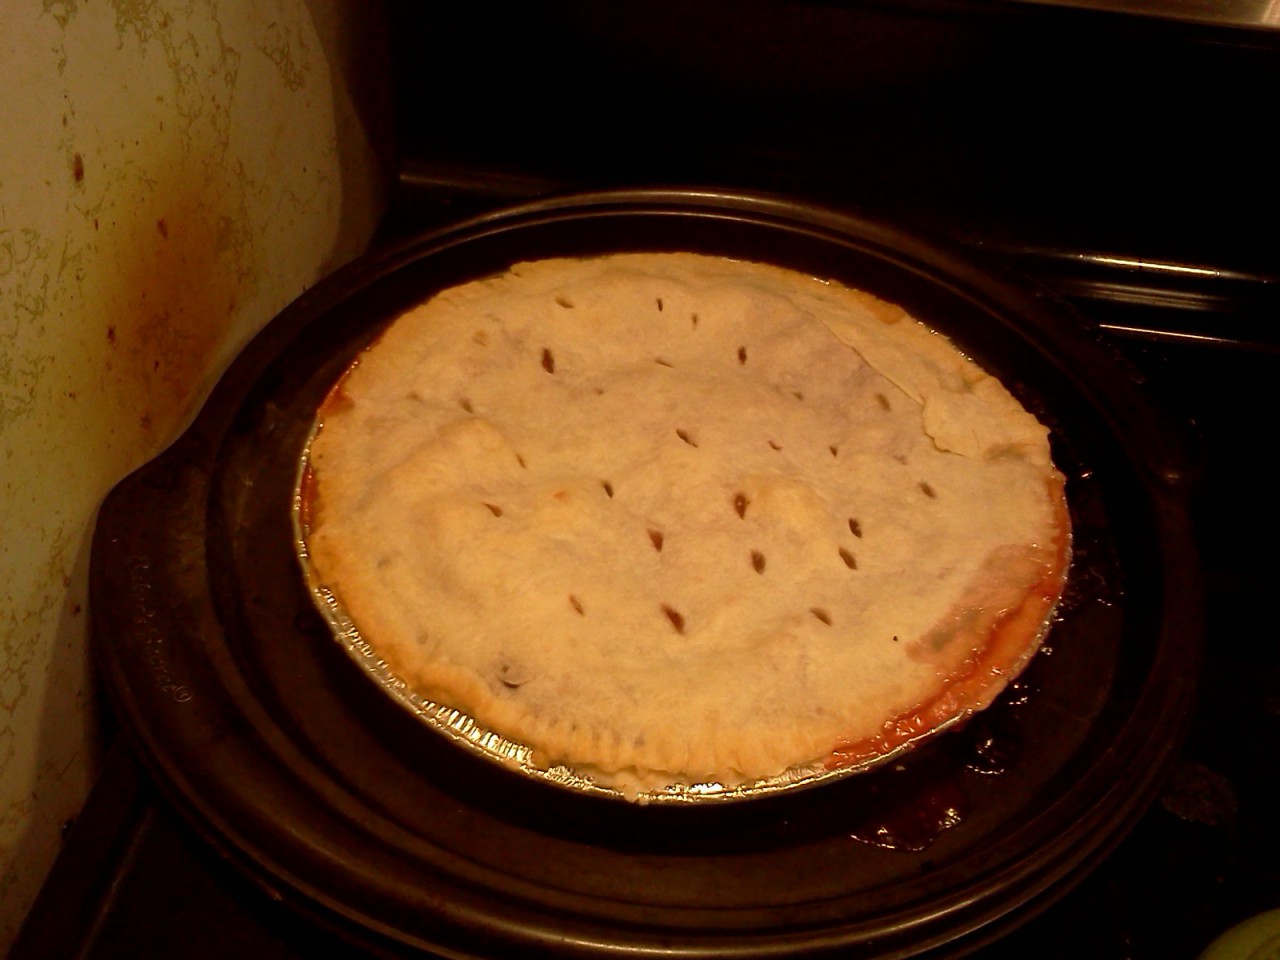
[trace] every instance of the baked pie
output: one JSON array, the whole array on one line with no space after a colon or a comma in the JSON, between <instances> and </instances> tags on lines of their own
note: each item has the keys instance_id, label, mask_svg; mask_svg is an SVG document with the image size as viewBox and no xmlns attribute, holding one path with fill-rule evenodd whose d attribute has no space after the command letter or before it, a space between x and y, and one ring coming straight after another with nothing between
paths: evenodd
<instances>
[{"instance_id":1,"label":"baked pie","mask_svg":"<svg viewBox=\"0 0 1280 960\"><path fill-rule=\"evenodd\" d=\"M1000 383L903 310L863 292L770 265L691 254L628 254L520 263L502 275L447 289L396 319L347 371L321 408L307 466L304 547L310 576L332 594L378 656L420 695L468 713L482 727L530 748L539 766L565 765L605 784L750 784L795 769L866 765L988 705L1037 650L1065 581L1071 542L1062 476L1052 464L1046 429Z\"/></svg>"}]
</instances>

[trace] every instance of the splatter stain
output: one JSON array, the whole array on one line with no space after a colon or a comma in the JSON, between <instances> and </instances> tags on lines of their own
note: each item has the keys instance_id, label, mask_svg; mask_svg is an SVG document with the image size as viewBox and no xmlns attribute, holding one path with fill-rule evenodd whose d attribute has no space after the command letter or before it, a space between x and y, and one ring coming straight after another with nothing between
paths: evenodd
<instances>
[{"instance_id":1,"label":"splatter stain","mask_svg":"<svg viewBox=\"0 0 1280 960\"><path fill-rule=\"evenodd\" d=\"M223 194L235 184L189 176L187 152L176 144L171 155L153 159L153 190L144 202L107 224L113 248L119 252L108 275L102 277L100 301L111 322L106 335L116 361L105 374L105 389L123 409L131 411L148 436L140 439L148 449L160 438L168 438L186 419L212 374L237 305L253 296L259 275L249 266L253 241L234 216L210 216L210 212L235 208Z\"/></svg>"}]
</instances>

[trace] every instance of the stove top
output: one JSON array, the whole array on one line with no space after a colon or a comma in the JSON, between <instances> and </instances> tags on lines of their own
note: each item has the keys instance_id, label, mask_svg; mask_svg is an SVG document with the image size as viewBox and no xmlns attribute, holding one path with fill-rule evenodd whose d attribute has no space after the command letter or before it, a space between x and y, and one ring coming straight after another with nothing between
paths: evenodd
<instances>
[{"instance_id":1,"label":"stove top","mask_svg":"<svg viewBox=\"0 0 1280 960\"><path fill-rule=\"evenodd\" d=\"M1101 326L1160 403L1186 424L1198 467L1194 511L1206 587L1206 638L1198 702L1188 737L1157 801L1117 848L1070 893L1000 941L973 944L978 957L1192 958L1228 926L1280 903L1279 831L1274 814L1280 803L1270 770L1280 750L1280 654L1268 619L1269 548L1280 526L1265 496L1251 496L1263 474L1264 445L1259 443L1257 413L1271 407L1272 379L1280 368L1280 344L1270 340L1256 312L1273 294L1273 286L1239 277L1201 276L1151 265L1117 264L1096 256L1050 257L1039 251L1018 263L1070 298ZM91 958L243 955L276 958L309 956L345 931L331 931L226 863L189 829L142 770L123 735L11 957L71 956ZM365 941L349 947L351 956L401 956L394 946Z\"/></svg>"}]
</instances>

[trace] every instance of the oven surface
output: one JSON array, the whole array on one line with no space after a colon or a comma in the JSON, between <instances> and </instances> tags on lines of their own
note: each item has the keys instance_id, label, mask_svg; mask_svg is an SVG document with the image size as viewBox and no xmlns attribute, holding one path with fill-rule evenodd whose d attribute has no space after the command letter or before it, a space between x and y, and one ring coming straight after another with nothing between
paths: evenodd
<instances>
[{"instance_id":1,"label":"oven surface","mask_svg":"<svg viewBox=\"0 0 1280 960\"><path fill-rule=\"evenodd\" d=\"M1280 653L1269 600L1280 521L1263 472L1280 355L1275 252L1256 240L1277 209L1275 184L1249 170L1261 152L1263 91L1280 89L1280 43L1266 30L1025 4L793 5L705 5L694 15L660 2L644 15L567 3L492 31L479 14L392 4L401 184L379 246L483 211L561 191L646 183L705 184L768 190L838 210L866 213L957 243L997 271L1026 278L1073 306L1125 363L1183 444L1197 554L1187 559L1204 594L1196 700L1149 805L1052 900L925 955L1193 959L1226 928L1280 904L1280 797L1270 774L1280 750ZM124 730L12 957L311 957L341 937L351 956L412 956L393 939L318 913L208 841L145 769ZM480 102L465 80L475 70L497 71L510 82L511 99L501 104ZM584 77L617 105L603 115L587 108Z\"/></svg>"}]
</instances>

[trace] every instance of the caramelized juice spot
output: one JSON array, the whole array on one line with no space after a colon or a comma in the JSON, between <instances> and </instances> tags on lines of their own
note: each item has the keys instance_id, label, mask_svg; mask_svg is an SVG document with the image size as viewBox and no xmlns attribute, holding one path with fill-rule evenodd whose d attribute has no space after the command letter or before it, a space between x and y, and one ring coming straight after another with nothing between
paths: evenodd
<instances>
[{"instance_id":1,"label":"caramelized juice spot","mask_svg":"<svg viewBox=\"0 0 1280 960\"><path fill-rule=\"evenodd\" d=\"M309 532L312 523L313 513L314 487L315 475L309 463L304 466L299 483L299 521L304 533Z\"/></svg>"}]
</instances>

